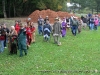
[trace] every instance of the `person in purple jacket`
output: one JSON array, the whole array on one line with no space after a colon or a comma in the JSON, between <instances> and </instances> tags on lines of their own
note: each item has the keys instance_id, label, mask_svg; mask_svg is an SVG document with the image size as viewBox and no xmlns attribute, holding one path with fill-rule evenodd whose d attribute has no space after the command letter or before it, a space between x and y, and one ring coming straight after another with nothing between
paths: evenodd
<instances>
[{"instance_id":1,"label":"person in purple jacket","mask_svg":"<svg viewBox=\"0 0 100 75\"><path fill-rule=\"evenodd\" d=\"M62 32L62 37L65 37L66 35L66 26L67 28L66 20L67 19L63 18L62 25L62 30L61 34Z\"/></svg>"}]
</instances>

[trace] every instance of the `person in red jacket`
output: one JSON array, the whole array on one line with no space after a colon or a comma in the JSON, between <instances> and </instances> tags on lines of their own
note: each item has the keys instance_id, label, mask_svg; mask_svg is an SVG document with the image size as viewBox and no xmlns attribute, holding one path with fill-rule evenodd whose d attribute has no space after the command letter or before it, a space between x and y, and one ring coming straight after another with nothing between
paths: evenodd
<instances>
[{"instance_id":1,"label":"person in red jacket","mask_svg":"<svg viewBox=\"0 0 100 75\"><path fill-rule=\"evenodd\" d=\"M1 45L0 49L0 53L2 53L4 50L4 46L5 36L5 32L2 27L1 25L0 27L0 47Z\"/></svg>"},{"instance_id":2,"label":"person in red jacket","mask_svg":"<svg viewBox=\"0 0 100 75\"><path fill-rule=\"evenodd\" d=\"M36 29L33 22L31 22L31 26L30 26L32 34L31 33L32 37L32 43L35 43L35 33Z\"/></svg>"},{"instance_id":3,"label":"person in red jacket","mask_svg":"<svg viewBox=\"0 0 100 75\"><path fill-rule=\"evenodd\" d=\"M16 21L15 25L15 29L17 32L18 33L19 33L20 27L18 21Z\"/></svg>"},{"instance_id":4,"label":"person in red jacket","mask_svg":"<svg viewBox=\"0 0 100 75\"><path fill-rule=\"evenodd\" d=\"M26 32L27 36L27 38L28 48L30 45L32 40L31 36L32 38L32 33L30 27L30 22L27 22Z\"/></svg>"}]
</instances>

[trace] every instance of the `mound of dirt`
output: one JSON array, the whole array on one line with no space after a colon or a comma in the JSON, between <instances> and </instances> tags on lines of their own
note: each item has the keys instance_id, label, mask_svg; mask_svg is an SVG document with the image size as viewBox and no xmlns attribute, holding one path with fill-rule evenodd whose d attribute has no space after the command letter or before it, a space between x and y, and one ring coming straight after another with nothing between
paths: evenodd
<instances>
[{"instance_id":1,"label":"mound of dirt","mask_svg":"<svg viewBox=\"0 0 100 75\"><path fill-rule=\"evenodd\" d=\"M65 17L76 16L73 14L71 14L67 12L64 12L60 11L56 12L52 10L48 9L49 10L43 10L41 11L37 10L33 12L33 13L28 16L30 18L31 18L32 21L36 23L38 19L39 15L41 15L43 19L44 18L47 16L49 17L50 23L53 23L54 21L55 16L56 17L60 17L61 19Z\"/></svg>"}]
</instances>

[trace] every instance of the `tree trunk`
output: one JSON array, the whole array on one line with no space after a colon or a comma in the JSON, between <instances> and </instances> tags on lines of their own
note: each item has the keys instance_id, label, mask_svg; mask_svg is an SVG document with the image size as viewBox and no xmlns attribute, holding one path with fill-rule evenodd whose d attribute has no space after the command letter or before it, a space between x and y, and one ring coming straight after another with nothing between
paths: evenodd
<instances>
[{"instance_id":1,"label":"tree trunk","mask_svg":"<svg viewBox=\"0 0 100 75\"><path fill-rule=\"evenodd\" d=\"M98 7L99 9L99 5L97 3L97 15L99 11Z\"/></svg>"},{"instance_id":2,"label":"tree trunk","mask_svg":"<svg viewBox=\"0 0 100 75\"><path fill-rule=\"evenodd\" d=\"M15 5L13 2L13 5L14 17L16 16L16 12Z\"/></svg>"},{"instance_id":3,"label":"tree trunk","mask_svg":"<svg viewBox=\"0 0 100 75\"><path fill-rule=\"evenodd\" d=\"M4 17L4 18L8 18L7 17L5 6L5 0L2 0L3 11Z\"/></svg>"}]
</instances>

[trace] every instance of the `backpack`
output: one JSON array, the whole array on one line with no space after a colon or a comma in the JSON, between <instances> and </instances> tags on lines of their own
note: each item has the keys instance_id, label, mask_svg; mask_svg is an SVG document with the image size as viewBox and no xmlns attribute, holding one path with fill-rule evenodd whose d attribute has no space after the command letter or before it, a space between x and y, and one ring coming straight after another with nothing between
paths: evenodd
<instances>
[{"instance_id":1,"label":"backpack","mask_svg":"<svg viewBox=\"0 0 100 75\"><path fill-rule=\"evenodd\" d=\"M73 25L77 25L77 21L73 20L72 19L73 24L72 22Z\"/></svg>"}]
</instances>

